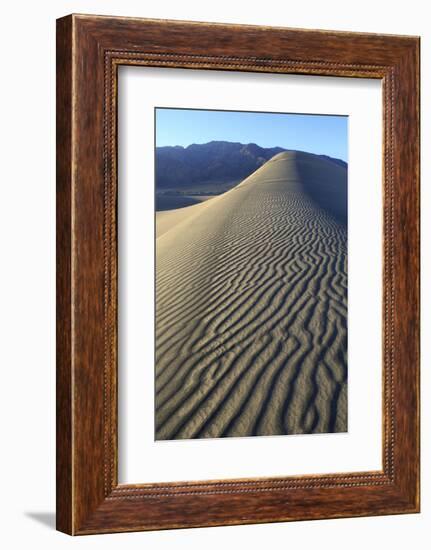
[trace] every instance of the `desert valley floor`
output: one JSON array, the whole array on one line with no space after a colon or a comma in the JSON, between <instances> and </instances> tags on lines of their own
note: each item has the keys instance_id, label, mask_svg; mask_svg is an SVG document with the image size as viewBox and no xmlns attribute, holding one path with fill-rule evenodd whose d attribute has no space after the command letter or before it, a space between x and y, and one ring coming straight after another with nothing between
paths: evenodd
<instances>
[{"instance_id":1,"label":"desert valley floor","mask_svg":"<svg viewBox=\"0 0 431 550\"><path fill-rule=\"evenodd\" d=\"M156 440L172 439L341 432L347 430L347 169L334 162L309 153L287 152L276 155L233 189L199 204L156 214Z\"/></svg>"}]
</instances>

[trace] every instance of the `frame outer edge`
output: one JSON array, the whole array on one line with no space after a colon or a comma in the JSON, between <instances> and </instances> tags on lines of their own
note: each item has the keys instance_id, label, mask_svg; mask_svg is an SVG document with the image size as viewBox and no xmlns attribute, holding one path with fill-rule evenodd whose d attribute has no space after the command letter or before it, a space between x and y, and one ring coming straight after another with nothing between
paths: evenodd
<instances>
[{"instance_id":1,"label":"frame outer edge","mask_svg":"<svg viewBox=\"0 0 431 550\"><path fill-rule=\"evenodd\" d=\"M74 505L73 500L73 416L72 391L73 387L72 342L72 162L72 145L73 141L72 116L73 92L72 71L73 56L72 47L73 20L72 15L56 20L56 148L56 276L56 529L71 535L74 531L73 518Z\"/></svg>"},{"instance_id":2,"label":"frame outer edge","mask_svg":"<svg viewBox=\"0 0 431 550\"><path fill-rule=\"evenodd\" d=\"M395 318L397 365L404 364L404 369L398 369L398 380L394 380L397 393L395 418L399 439L397 443L400 447L397 469L400 475L398 482L412 512L420 511L420 351L420 169L420 38L413 38L408 53L402 57L396 69L397 75L395 119L396 141L395 152L400 160L396 177L395 245L397 249L395 256ZM402 346L397 345L399 341L403 342Z\"/></svg>"}]
</instances>

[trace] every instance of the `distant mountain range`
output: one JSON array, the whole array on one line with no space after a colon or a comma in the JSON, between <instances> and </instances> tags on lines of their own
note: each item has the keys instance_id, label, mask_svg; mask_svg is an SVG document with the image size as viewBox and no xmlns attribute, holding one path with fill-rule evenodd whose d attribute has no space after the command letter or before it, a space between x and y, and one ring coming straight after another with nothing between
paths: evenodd
<instances>
[{"instance_id":1,"label":"distant mountain range","mask_svg":"<svg viewBox=\"0 0 431 550\"><path fill-rule=\"evenodd\" d=\"M206 183L209 192L217 192L218 187L223 188L224 184L230 184L241 180L248 176L276 154L286 151L286 149L279 147L263 148L254 143L244 144L235 142L219 141L212 141L205 144L192 144L186 147L178 146L156 147L156 192L176 191L181 192L193 190L204 191ZM335 159L324 155L316 155L343 166L347 168L347 163L339 159Z\"/></svg>"}]
</instances>

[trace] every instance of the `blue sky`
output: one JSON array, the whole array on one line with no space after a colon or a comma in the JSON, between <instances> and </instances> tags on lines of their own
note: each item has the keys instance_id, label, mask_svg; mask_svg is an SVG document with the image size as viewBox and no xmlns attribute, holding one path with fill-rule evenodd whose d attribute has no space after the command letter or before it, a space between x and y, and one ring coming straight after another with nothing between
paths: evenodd
<instances>
[{"instance_id":1,"label":"blue sky","mask_svg":"<svg viewBox=\"0 0 431 550\"><path fill-rule=\"evenodd\" d=\"M348 153L347 133L348 117L344 116L324 115L311 115L201 110L156 108L156 146L177 145L187 146L193 143L206 143L212 141L226 141L246 143L255 143L263 147L271 147L278 146L288 149L294 149L319 154L324 154L347 161Z\"/></svg>"}]
</instances>

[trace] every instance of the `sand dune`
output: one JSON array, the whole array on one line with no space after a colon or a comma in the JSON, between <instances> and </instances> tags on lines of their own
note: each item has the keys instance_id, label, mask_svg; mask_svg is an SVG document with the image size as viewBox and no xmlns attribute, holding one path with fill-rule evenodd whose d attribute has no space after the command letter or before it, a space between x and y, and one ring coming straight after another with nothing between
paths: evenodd
<instances>
[{"instance_id":1,"label":"sand dune","mask_svg":"<svg viewBox=\"0 0 431 550\"><path fill-rule=\"evenodd\" d=\"M174 209L178 209L201 203L213 197L212 196L204 195L170 195L166 194L166 195L161 194L156 196L156 210L161 212L162 211L168 211Z\"/></svg>"},{"instance_id":2,"label":"sand dune","mask_svg":"<svg viewBox=\"0 0 431 550\"><path fill-rule=\"evenodd\" d=\"M287 152L277 155L232 190L200 204L157 214L156 267L156 439L169 439L335 432L347 430L347 175L344 167L311 154Z\"/></svg>"}]
</instances>

